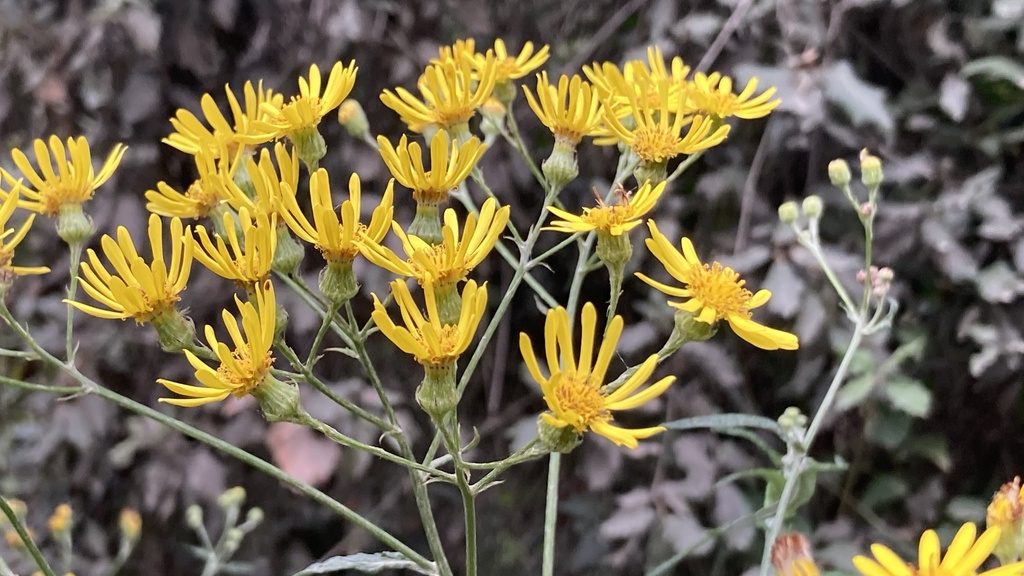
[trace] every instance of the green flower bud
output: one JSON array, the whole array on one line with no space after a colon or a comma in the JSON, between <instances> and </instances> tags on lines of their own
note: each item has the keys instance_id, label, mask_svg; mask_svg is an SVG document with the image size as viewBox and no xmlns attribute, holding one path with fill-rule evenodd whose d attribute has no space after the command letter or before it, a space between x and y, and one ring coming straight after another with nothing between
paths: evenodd
<instances>
[{"instance_id":1,"label":"green flower bud","mask_svg":"<svg viewBox=\"0 0 1024 576\"><path fill-rule=\"evenodd\" d=\"M60 207L57 224L57 230L58 236L70 246L81 244L90 237L91 237L95 229L92 219L84 213L81 204L66 204Z\"/></svg>"},{"instance_id":2,"label":"green flower bud","mask_svg":"<svg viewBox=\"0 0 1024 576\"><path fill-rule=\"evenodd\" d=\"M705 341L713 337L717 330L717 323L710 324L697 320L695 316L690 312L683 310L676 310L674 317L674 329L669 341L669 346L672 351L676 350L687 342Z\"/></svg>"},{"instance_id":3,"label":"green flower bud","mask_svg":"<svg viewBox=\"0 0 1024 576\"><path fill-rule=\"evenodd\" d=\"M556 452L567 454L573 451L582 441L583 436L577 432L570 426L562 427L556 427L549 423L542 416L538 418L538 431L541 444L551 452Z\"/></svg>"},{"instance_id":4,"label":"green flower bud","mask_svg":"<svg viewBox=\"0 0 1024 576\"><path fill-rule=\"evenodd\" d=\"M307 167L308 172L311 174L317 170L319 166L319 162L326 154L326 144L324 139L319 132L317 127L313 126L288 135L295 146L296 152L298 156L304 163Z\"/></svg>"},{"instance_id":5,"label":"green flower bud","mask_svg":"<svg viewBox=\"0 0 1024 576\"><path fill-rule=\"evenodd\" d=\"M442 227L439 208L437 205L433 205L422 203L417 203L415 215L413 220L407 231L410 234L418 237L429 244L440 244L442 241Z\"/></svg>"},{"instance_id":6,"label":"green flower bud","mask_svg":"<svg viewBox=\"0 0 1024 576\"><path fill-rule=\"evenodd\" d=\"M423 381L417 389L415 395L417 402L423 410L429 414L436 425L440 426L456 408L460 399L456 383L456 365L453 363L441 366L426 366Z\"/></svg>"},{"instance_id":7,"label":"green flower bud","mask_svg":"<svg viewBox=\"0 0 1024 576\"><path fill-rule=\"evenodd\" d=\"M350 135L357 138L365 139L370 137L369 130L369 123L364 110L358 101L350 98L343 101L339 107L338 114L338 120Z\"/></svg>"},{"instance_id":8,"label":"green flower bud","mask_svg":"<svg viewBox=\"0 0 1024 576\"><path fill-rule=\"evenodd\" d=\"M319 286L322 293L334 306L339 306L347 302L358 293L359 287L352 266L352 260L341 260L337 261L329 261L326 267L320 271Z\"/></svg>"},{"instance_id":9,"label":"green flower bud","mask_svg":"<svg viewBox=\"0 0 1024 576\"><path fill-rule=\"evenodd\" d=\"M247 496L246 490L240 486L235 486L224 491L218 498L217 503L222 508L236 508L242 506Z\"/></svg>"},{"instance_id":10,"label":"green flower bud","mask_svg":"<svg viewBox=\"0 0 1024 576\"><path fill-rule=\"evenodd\" d=\"M549 185L560 190L577 177L579 172L576 156L576 148L574 144L556 139L552 152L542 164L542 172Z\"/></svg>"},{"instance_id":11,"label":"green flower bud","mask_svg":"<svg viewBox=\"0 0 1024 576\"><path fill-rule=\"evenodd\" d=\"M250 508L247 513L245 522L251 529L254 528L263 522L265 515L262 509L258 507Z\"/></svg>"},{"instance_id":12,"label":"green flower bud","mask_svg":"<svg viewBox=\"0 0 1024 576\"><path fill-rule=\"evenodd\" d=\"M173 353L182 351L192 344L195 338L195 328L192 320L175 308L171 308L154 317L150 322L157 333L159 344L164 351Z\"/></svg>"},{"instance_id":13,"label":"green flower bud","mask_svg":"<svg viewBox=\"0 0 1024 576\"><path fill-rule=\"evenodd\" d=\"M869 154L865 148L861 153L860 161L861 167L861 180L864 185L869 188L877 188L882 182L884 177L881 162L879 157Z\"/></svg>"},{"instance_id":14,"label":"green flower bud","mask_svg":"<svg viewBox=\"0 0 1024 576\"><path fill-rule=\"evenodd\" d=\"M237 528L231 528L224 534L223 545L223 556L230 556L234 554L240 546L245 534L243 531Z\"/></svg>"},{"instance_id":15,"label":"green flower bud","mask_svg":"<svg viewBox=\"0 0 1024 576\"><path fill-rule=\"evenodd\" d=\"M805 198L802 202L802 209L804 214L810 219L816 219L820 218L823 212L823 203L821 198L816 195L812 195Z\"/></svg>"},{"instance_id":16,"label":"green flower bud","mask_svg":"<svg viewBox=\"0 0 1024 576\"><path fill-rule=\"evenodd\" d=\"M808 421L806 417L798 407L788 407L777 421L787 442L798 442L802 440Z\"/></svg>"},{"instance_id":17,"label":"green flower bud","mask_svg":"<svg viewBox=\"0 0 1024 576\"><path fill-rule=\"evenodd\" d=\"M245 157L237 165L233 178L234 183L249 199L256 199L256 189L247 168L247 162ZM246 153L246 157L250 156Z\"/></svg>"},{"instance_id":18,"label":"green flower bud","mask_svg":"<svg viewBox=\"0 0 1024 576\"><path fill-rule=\"evenodd\" d=\"M278 225L276 229L277 240L272 265L272 269L277 272L284 275L290 275L294 273L304 256L304 246L294 238L287 227L283 225Z\"/></svg>"},{"instance_id":19,"label":"green flower bud","mask_svg":"<svg viewBox=\"0 0 1024 576\"><path fill-rule=\"evenodd\" d=\"M839 159L831 161L828 165L828 173L831 183L835 186L840 188L848 185L851 180L851 172L849 166L845 160Z\"/></svg>"},{"instance_id":20,"label":"green flower bud","mask_svg":"<svg viewBox=\"0 0 1024 576\"><path fill-rule=\"evenodd\" d=\"M513 102L517 95L517 91L516 87L512 81L508 80L500 83L496 83L492 94L495 99L504 105L507 106Z\"/></svg>"},{"instance_id":21,"label":"green flower bud","mask_svg":"<svg viewBox=\"0 0 1024 576\"><path fill-rule=\"evenodd\" d=\"M289 421L294 421L300 418L303 413L300 403L300 398L298 388L295 384L283 382L268 374L263 381L252 390L251 394L256 399L265 418L268 422Z\"/></svg>"},{"instance_id":22,"label":"green flower bud","mask_svg":"<svg viewBox=\"0 0 1024 576\"><path fill-rule=\"evenodd\" d=\"M461 314L462 300L455 282L449 282L451 283L439 284L435 287L435 295L438 308L439 319L442 324L453 325L457 325Z\"/></svg>"},{"instance_id":23,"label":"green flower bud","mask_svg":"<svg viewBox=\"0 0 1024 576\"><path fill-rule=\"evenodd\" d=\"M191 504L186 510L185 517L186 523L191 529L195 530L202 529L204 516L201 507L195 504Z\"/></svg>"},{"instance_id":24,"label":"green flower bud","mask_svg":"<svg viewBox=\"0 0 1024 576\"><path fill-rule=\"evenodd\" d=\"M502 133L507 109L503 103L494 98L490 98L479 108L482 118L480 129L483 134L489 136L497 136Z\"/></svg>"},{"instance_id":25,"label":"green flower bud","mask_svg":"<svg viewBox=\"0 0 1024 576\"><path fill-rule=\"evenodd\" d=\"M800 210L796 202L792 201L786 201L778 207L778 217L781 222L788 225L794 223L799 218Z\"/></svg>"}]
</instances>

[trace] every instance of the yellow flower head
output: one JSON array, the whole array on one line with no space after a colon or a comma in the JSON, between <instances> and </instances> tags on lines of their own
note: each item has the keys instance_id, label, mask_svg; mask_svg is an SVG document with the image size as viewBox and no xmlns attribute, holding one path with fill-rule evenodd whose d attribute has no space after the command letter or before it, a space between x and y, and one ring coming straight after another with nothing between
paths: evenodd
<instances>
[{"instance_id":1,"label":"yellow flower head","mask_svg":"<svg viewBox=\"0 0 1024 576\"><path fill-rule=\"evenodd\" d=\"M413 196L417 203L436 206L447 201L449 193L467 178L473 168L487 149L477 137L471 137L461 144L452 140L446 130L438 130L431 139L430 148L430 170L425 169L421 148L419 142L409 142L404 134L400 139L396 148L383 136L378 136L377 140L381 156L395 179L404 186L412 190Z\"/></svg>"},{"instance_id":2,"label":"yellow flower head","mask_svg":"<svg viewBox=\"0 0 1024 576\"><path fill-rule=\"evenodd\" d=\"M469 272L489 254L507 224L510 211L508 205L499 209L495 200L490 197L482 206L479 214L469 214L461 231L455 211L451 209L445 210L441 244L432 245L415 236L408 235L394 222L392 227L402 244L407 259L401 258L386 246L364 243L363 255L375 264L401 276L415 278L422 287L450 285L464 280Z\"/></svg>"},{"instance_id":3,"label":"yellow flower head","mask_svg":"<svg viewBox=\"0 0 1024 576\"><path fill-rule=\"evenodd\" d=\"M1024 572L1024 563L1020 562L1006 565L982 572L977 572L989 557L1000 536L1000 530L992 527L977 537L977 527L972 523L965 523L958 531L943 557L938 534L933 530L927 530L920 538L918 557L918 565L907 563L888 547L876 543L871 546L872 559L862 555L854 556L853 563L856 569L864 576L1014 576Z\"/></svg>"},{"instance_id":4,"label":"yellow flower head","mask_svg":"<svg viewBox=\"0 0 1024 576\"><path fill-rule=\"evenodd\" d=\"M799 533L781 534L776 540L771 549L771 560L776 576L820 576L820 571L814 561L806 537Z\"/></svg>"},{"instance_id":5,"label":"yellow flower head","mask_svg":"<svg viewBox=\"0 0 1024 576\"><path fill-rule=\"evenodd\" d=\"M592 86L578 75L574 75L570 78L565 75L560 76L557 87L549 84L547 73L542 72L537 75L537 94L535 98L528 86L523 86L525 96L530 107L539 120L554 134L556 140L575 146L586 136L597 135L603 123L603 108Z\"/></svg>"},{"instance_id":6,"label":"yellow flower head","mask_svg":"<svg viewBox=\"0 0 1024 576\"><path fill-rule=\"evenodd\" d=\"M479 286L472 279L464 286L461 297L462 305L460 314L455 324L442 324L433 287L427 283L423 289L427 313L424 317L403 280L396 280L391 283L392 292L402 317L402 326L395 324L379 299L374 295L374 310L371 316L383 334L404 352L413 356L418 363L426 367L440 368L452 365L466 350L471 343L486 308L487 296L486 282Z\"/></svg>"},{"instance_id":7,"label":"yellow flower head","mask_svg":"<svg viewBox=\"0 0 1024 576\"><path fill-rule=\"evenodd\" d=\"M451 45L439 46L438 57L430 60L430 64L437 65L447 63L459 63L465 60L472 60L477 55L476 50L475 38L458 39Z\"/></svg>"},{"instance_id":8,"label":"yellow flower head","mask_svg":"<svg viewBox=\"0 0 1024 576\"><path fill-rule=\"evenodd\" d=\"M629 106L630 96L640 88L639 101L646 106L657 106L659 102L658 85L664 81L668 82L670 100L676 104L690 70L680 57L673 57L670 64L666 65L663 53L659 47L651 46L647 48L647 61L633 60L626 62L622 69L610 62L596 63L583 67L584 73L593 84L600 98L606 101L619 118L629 114Z\"/></svg>"},{"instance_id":9,"label":"yellow flower head","mask_svg":"<svg viewBox=\"0 0 1024 576\"><path fill-rule=\"evenodd\" d=\"M684 237L681 241L682 252L678 251L659 230L653 221L648 221L651 237L645 241L651 253L660 261L668 273L684 286L680 287L670 286L656 281L641 273L635 274L643 281L667 295L687 299L682 302L669 302L670 306L692 313L697 321L712 324L724 319L738 336L757 347L767 350L794 350L798 348L798 339L795 335L761 325L751 319L751 311L767 302L771 296L770 291L762 289L752 294L745 286L745 282L735 271L716 262L709 265L701 262L690 240Z\"/></svg>"},{"instance_id":10,"label":"yellow flower head","mask_svg":"<svg viewBox=\"0 0 1024 576\"><path fill-rule=\"evenodd\" d=\"M640 85L629 92L628 112L632 115L634 126L628 129L613 109L606 107L605 118L609 132L630 147L644 162L661 163L681 154L692 154L718 145L727 137L730 127L710 117L698 115L694 116L688 115L685 99L672 96L672 88L675 83L670 80L660 80L651 88ZM654 104L640 100L648 89L657 90L657 96ZM686 134L681 132L687 127Z\"/></svg>"},{"instance_id":11,"label":"yellow flower head","mask_svg":"<svg viewBox=\"0 0 1024 576\"><path fill-rule=\"evenodd\" d=\"M266 113L262 108L265 104L273 108L281 107L283 97L269 89L264 89L261 80L255 87L248 80L243 87L243 101L239 101L230 85L225 85L225 92L231 112L231 121L223 114L209 93L203 94L200 101L202 113L206 120L205 124L193 113L185 109L178 109L170 122L174 131L162 140L162 142L187 154L196 155L203 153L216 158L233 151L239 146L254 146L268 141L274 136L258 125L266 118Z\"/></svg>"},{"instance_id":12,"label":"yellow flower head","mask_svg":"<svg viewBox=\"0 0 1024 576\"><path fill-rule=\"evenodd\" d=\"M105 257L115 271L112 275L93 249L87 251L88 260L81 265L80 278L84 291L104 307L98 307L76 302L69 303L90 315L110 319L134 318L140 325L173 309L180 298L180 293L185 290L190 274L194 251L190 230L177 218L172 219L170 225L170 257L165 256L161 217L153 214L149 218L148 233L151 255L149 263L139 255L130 234L124 226L118 227L115 239L108 235L103 236L101 244Z\"/></svg>"},{"instance_id":13,"label":"yellow flower head","mask_svg":"<svg viewBox=\"0 0 1024 576\"><path fill-rule=\"evenodd\" d=\"M634 394L652 375L657 365L658 355L650 355L620 387L613 391L605 389L607 372L623 329L622 316L614 316L599 344L596 360L593 355L597 330L597 317L595 307L589 301L583 307L580 325L581 333L578 362L576 356L568 314L562 306L547 312L545 327L545 350L549 376L544 376L535 356L531 339L524 333L520 333L520 350L531 376L540 386L549 411L541 416L549 425L559 428L571 427L579 435L589 430L606 438L618 445L636 448L639 440L658 434L666 429L661 426L638 429L627 429L614 425L613 412L636 408L661 395L675 380L674 375L662 378L641 392Z\"/></svg>"},{"instance_id":14,"label":"yellow flower head","mask_svg":"<svg viewBox=\"0 0 1024 576\"><path fill-rule=\"evenodd\" d=\"M236 210L247 209L252 215L264 213L270 216L281 215L284 210L284 195L289 194L294 195L299 182L299 159L294 147L290 148L279 142L274 146L274 155L276 162L276 167L267 148L262 148L258 161L248 157L244 161L256 195L252 198L230 178L225 179L226 189L226 200Z\"/></svg>"},{"instance_id":15,"label":"yellow flower head","mask_svg":"<svg viewBox=\"0 0 1024 576\"><path fill-rule=\"evenodd\" d=\"M31 211L49 216L57 216L64 206L79 206L92 198L96 189L110 178L118 166L127 147L121 144L115 144L98 173L94 171L89 144L83 136L67 139L66 145L55 135L49 137L48 144L41 139L34 140L34 152L39 171L35 169L26 154L14 147L11 152L14 163L31 186L23 189L24 195L19 206ZM10 182L16 181L11 174L3 172L3 176Z\"/></svg>"},{"instance_id":16,"label":"yellow flower head","mask_svg":"<svg viewBox=\"0 0 1024 576\"><path fill-rule=\"evenodd\" d=\"M321 72L315 63L310 66L308 78L300 77L298 82L300 95L291 97L288 103L281 105L270 103L263 103L262 109L266 115L264 126L270 130L275 137L289 136L315 128L326 115L338 107L351 91L355 83L357 68L353 59L347 67L336 61L331 70L326 85L322 85Z\"/></svg>"},{"instance_id":17,"label":"yellow flower head","mask_svg":"<svg viewBox=\"0 0 1024 576\"><path fill-rule=\"evenodd\" d=\"M269 277L277 243L276 224L276 214L273 218L262 212L252 215L244 207L238 214L236 222L234 213L228 212L223 215L223 229L226 230L227 241L220 235L215 235L216 243L212 241L205 227L200 225L196 228L197 246L194 255L203 265L216 274L250 288L260 284ZM240 229L242 237L238 238Z\"/></svg>"},{"instance_id":18,"label":"yellow flower head","mask_svg":"<svg viewBox=\"0 0 1024 576\"><path fill-rule=\"evenodd\" d=\"M384 90L380 97L383 103L400 115L401 119L412 131L421 132L430 125L445 129L463 125L473 116L475 112L490 96L494 88L497 68L493 51L489 51L481 63L474 64L474 60L468 58L429 64L417 83L422 100L400 86L393 90Z\"/></svg>"},{"instance_id":19,"label":"yellow flower head","mask_svg":"<svg viewBox=\"0 0 1024 576\"><path fill-rule=\"evenodd\" d=\"M986 524L988 528L997 527L1005 530L1014 524L1024 519L1024 488L1018 475L1012 482L1003 484L993 497L987 509L987 515Z\"/></svg>"},{"instance_id":20,"label":"yellow flower head","mask_svg":"<svg viewBox=\"0 0 1024 576\"><path fill-rule=\"evenodd\" d=\"M739 94L732 93L733 83L730 77L721 75L717 72L709 75L697 73L688 88L688 96L693 107L706 114L723 118L732 116L743 119L754 119L766 116L782 102L778 99L771 100L777 89L771 87L754 97L758 84L757 77L751 78Z\"/></svg>"},{"instance_id":21,"label":"yellow flower head","mask_svg":"<svg viewBox=\"0 0 1024 576\"><path fill-rule=\"evenodd\" d=\"M207 217L219 205L226 195L227 183L230 179L226 156L215 157L201 149L194 157L198 176L182 193L162 181L157 183L155 190L148 190L144 193L147 200L146 209L161 216L197 219Z\"/></svg>"},{"instance_id":22,"label":"yellow flower head","mask_svg":"<svg viewBox=\"0 0 1024 576\"><path fill-rule=\"evenodd\" d=\"M36 215L31 213L17 229L7 227L9 221L20 201L22 186L17 181L11 191L0 194L3 200L0 204L0 286L11 280L13 276L36 275L48 273L50 269L44 266L27 267L12 265L16 249L26 236L32 225Z\"/></svg>"},{"instance_id":23,"label":"yellow flower head","mask_svg":"<svg viewBox=\"0 0 1024 576\"><path fill-rule=\"evenodd\" d=\"M665 190L666 181L653 186L647 181L634 194L630 194L621 187L617 190L618 202L613 204L605 204L595 191L598 206L591 208L584 208L581 216L554 207L547 209L562 220L551 221L550 229L571 234L579 232L597 231L613 236L619 236L640 225L647 213L651 211Z\"/></svg>"},{"instance_id":24,"label":"yellow flower head","mask_svg":"<svg viewBox=\"0 0 1024 576\"><path fill-rule=\"evenodd\" d=\"M526 41L518 55L509 55L504 41L499 38L495 40L493 49L496 59L496 73L495 80L498 84L523 77L546 62L549 57L549 46L544 45L534 52L534 43ZM486 66L486 56L475 52L473 56L475 65L481 70Z\"/></svg>"},{"instance_id":25,"label":"yellow flower head","mask_svg":"<svg viewBox=\"0 0 1024 576\"><path fill-rule=\"evenodd\" d=\"M183 351L195 371L195 377L201 385L187 385L160 378L157 382L184 398L160 398L158 401L185 407L192 407L223 400L230 394L241 397L252 392L268 375L274 360L271 352L276 324L276 304L274 290L269 280L259 284L254 294L255 305L252 301L243 302L236 296L235 301L239 314L237 318L225 309L222 313L222 320L230 338L230 345L218 340L211 325L205 327L206 340L216 356L219 364L215 369L188 350ZM241 320L241 330L238 321L239 316Z\"/></svg>"},{"instance_id":26,"label":"yellow flower head","mask_svg":"<svg viewBox=\"0 0 1024 576\"><path fill-rule=\"evenodd\" d=\"M379 205L374 208L369 225L360 223L361 209L361 184L358 174L353 173L348 181L349 196L335 213L328 173L321 167L310 178L309 188L313 218L312 224L303 214L294 193L284 195L285 209L282 213L283 220L299 238L314 245L328 262L352 261L360 251L363 243L377 245L383 239L391 225L393 216L393 196L394 180L390 180Z\"/></svg>"}]
</instances>

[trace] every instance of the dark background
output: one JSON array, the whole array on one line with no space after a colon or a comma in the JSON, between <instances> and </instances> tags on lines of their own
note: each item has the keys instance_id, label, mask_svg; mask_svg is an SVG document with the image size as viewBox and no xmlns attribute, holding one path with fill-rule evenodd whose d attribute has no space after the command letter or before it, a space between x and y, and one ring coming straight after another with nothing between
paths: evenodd
<instances>
[{"instance_id":1,"label":"dark background","mask_svg":"<svg viewBox=\"0 0 1024 576\"><path fill-rule=\"evenodd\" d=\"M819 460L843 459L848 471L821 475L818 493L798 518L823 564L849 572L848 558L874 540L913 546L922 528L982 519L990 492L1021 470L1021 295L1024 291L1024 228L1020 157L1024 111L1024 7L1018 1L802 1L387 2L317 1L56 2L0 0L0 145L27 148L36 136L86 134L97 162L116 141L131 146L119 170L86 207L102 231L123 224L139 237L145 222L143 192L161 179L185 187L194 176L190 159L159 142L176 107L196 109L203 91L223 102L223 85L253 79L288 94L310 64L356 59L360 68L354 95L365 107L374 132L396 139L403 127L377 96L385 87L410 86L439 45L472 35L483 46L499 35L516 51L524 40L551 44L550 73L577 72L584 62L638 58L651 43L693 65L777 86L784 104L766 120L740 122L726 143L708 154L663 197L655 217L668 236L689 235L703 257L721 259L776 295L758 318L800 334L799 352L762 353L723 330L712 342L687 346L658 371L680 377L662 402L624 418L637 424L723 411L777 416L790 404L814 413L850 333L829 286L774 213L780 202L820 193L827 203L822 229L829 258L852 289L863 244L859 225L840 194L829 187L824 167L835 157L852 161L865 145L884 159L886 178L877 226L877 261L896 270L894 293L901 307L892 331L872 337L854 363L852 378L814 451ZM242 485L268 518L237 554L257 574L290 574L324 555L378 549L370 538L262 475L94 397L68 401L0 387L0 493L28 501L31 524L42 534L51 508L67 500L76 509L77 574L97 574L116 549L116 518L121 506L136 506L144 516L143 538L126 574L194 574L200 566L186 548L196 541L183 522L187 505L200 503L216 528L215 498L228 486ZM668 433L630 452L593 437L564 461L558 574L635 574L698 542L706 530L758 509L765 486L757 478L717 483L731 473L770 464L744 439L700 433ZM232 401L199 410L161 408L283 466L424 550L404 471L333 446L302 431L264 424L252 402ZM537 328L542 317L524 286L463 401L461 418L484 436L472 459L495 460L531 433L542 401L521 370L515 334ZM545 466L535 462L516 469L479 501L484 574L539 573ZM155 378L190 378L184 359L162 353L147 328L88 318L78 322L80 369L114 389L146 404L163 394ZM62 349L67 256L49 223L41 219L20 253L27 263L46 263L52 274L20 280L7 300L47 348ZM671 327L664 296L629 278L620 308L628 323L620 353L628 363L656 351ZM521 229L534 219L542 196L521 160L500 142L483 159L486 177ZM759 559L762 537L748 522L695 549L678 574L740 574ZM358 170L366 189L379 194L388 174L373 149L347 136L331 114L320 126L329 146L324 164L338 180ZM372 340L385 379L422 454L430 431L411 396L419 369L378 336ZM591 205L591 185L607 186L615 150L581 146L581 176L561 197L569 207ZM231 301L232 288L197 266L184 301L200 326ZM376 400L351 360L334 354L319 364L323 375L341 392L372 408ZM453 487L431 487L453 561L461 557L461 510ZM303 394L309 409L349 434L374 442L375 434L312 394ZM516 114L538 161L548 154L551 139L519 97ZM292 315L288 338L302 350L319 324L300 302L285 298ZM370 291L385 291L386 274L361 265L357 316L367 317ZM566 252L541 277L563 299L575 255ZM474 274L491 282L494 299L513 274L495 255ZM584 298L600 303L608 297L602 271L586 284ZM33 366L2 360L5 373L52 381ZM634 266L655 270L636 233ZM309 250L303 266L312 284L321 261ZM398 191L399 222L409 223L412 203ZM1 543L0 555L29 572Z\"/></svg>"}]
</instances>

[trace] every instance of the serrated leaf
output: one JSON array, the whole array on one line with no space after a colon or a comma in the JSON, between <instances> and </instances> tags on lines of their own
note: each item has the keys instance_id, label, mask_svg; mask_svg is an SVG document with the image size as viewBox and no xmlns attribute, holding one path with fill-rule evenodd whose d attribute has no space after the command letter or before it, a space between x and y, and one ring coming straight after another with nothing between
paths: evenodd
<instances>
[{"instance_id":1,"label":"serrated leaf","mask_svg":"<svg viewBox=\"0 0 1024 576\"><path fill-rule=\"evenodd\" d=\"M911 416L919 418L924 418L930 413L933 397L931 392L921 381L902 377L890 381L885 385L884 390L886 395L893 407Z\"/></svg>"},{"instance_id":2,"label":"serrated leaf","mask_svg":"<svg viewBox=\"0 0 1024 576\"><path fill-rule=\"evenodd\" d=\"M434 572L425 570L398 552L380 552L378 553L361 553L344 556L336 556L313 564L292 576L309 576L325 574L332 574L350 570L366 573L378 573L385 570L407 570L421 574L434 575Z\"/></svg>"},{"instance_id":3,"label":"serrated leaf","mask_svg":"<svg viewBox=\"0 0 1024 576\"><path fill-rule=\"evenodd\" d=\"M664 423L663 427L674 430L682 430L705 429L718 430L742 428L754 428L768 430L776 434L781 433L778 423L771 419L765 417L745 414L729 413L691 417Z\"/></svg>"}]
</instances>

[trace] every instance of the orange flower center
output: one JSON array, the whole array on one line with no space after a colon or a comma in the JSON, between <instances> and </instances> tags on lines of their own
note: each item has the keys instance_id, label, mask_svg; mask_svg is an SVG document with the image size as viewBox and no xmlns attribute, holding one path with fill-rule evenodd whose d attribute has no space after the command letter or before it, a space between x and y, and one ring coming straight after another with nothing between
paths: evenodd
<instances>
[{"instance_id":1,"label":"orange flower center","mask_svg":"<svg viewBox=\"0 0 1024 576\"><path fill-rule=\"evenodd\" d=\"M640 126L633 132L632 150L644 161L658 163L678 155L674 148L681 142L678 136L669 126L663 127L658 124Z\"/></svg>"},{"instance_id":2,"label":"orange flower center","mask_svg":"<svg viewBox=\"0 0 1024 576\"><path fill-rule=\"evenodd\" d=\"M554 393L556 401L562 412L555 416L567 422L578 432L583 432L596 422L607 422L612 418L605 406L605 399L599 389L599 383L592 383L589 377L580 377L580 375L567 373L560 376L554 387Z\"/></svg>"},{"instance_id":3,"label":"orange flower center","mask_svg":"<svg viewBox=\"0 0 1024 576\"><path fill-rule=\"evenodd\" d=\"M273 361L269 352L258 362L253 361L245 350L236 350L231 354L237 363L234 370L223 363L217 369L218 376L233 388L232 393L237 397L242 397L249 394L253 390L263 381Z\"/></svg>"},{"instance_id":4,"label":"orange flower center","mask_svg":"<svg viewBox=\"0 0 1024 576\"><path fill-rule=\"evenodd\" d=\"M702 301L705 306L713 308L717 313L719 319L729 315L739 315L750 318L750 312L747 306L752 296L751 292L744 287L745 281L734 271L728 267L723 267L719 262L715 262L710 265L706 264L700 267L692 267L687 278L687 288L691 291L694 298Z\"/></svg>"}]
</instances>

